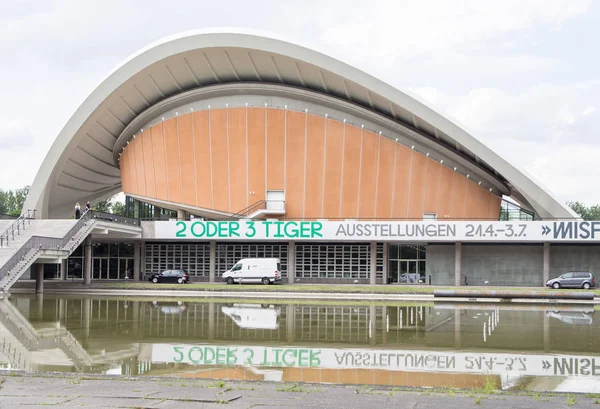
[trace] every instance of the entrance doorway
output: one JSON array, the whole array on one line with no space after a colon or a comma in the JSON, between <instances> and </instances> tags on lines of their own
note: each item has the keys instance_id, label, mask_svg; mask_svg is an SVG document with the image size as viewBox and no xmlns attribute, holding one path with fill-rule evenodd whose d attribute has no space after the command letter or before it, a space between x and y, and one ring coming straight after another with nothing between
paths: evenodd
<instances>
[{"instance_id":1,"label":"entrance doorway","mask_svg":"<svg viewBox=\"0 0 600 409\"><path fill-rule=\"evenodd\" d=\"M413 245L400 245L397 244L389 246L388 284L417 284L426 283L426 256L425 246Z\"/></svg>"}]
</instances>

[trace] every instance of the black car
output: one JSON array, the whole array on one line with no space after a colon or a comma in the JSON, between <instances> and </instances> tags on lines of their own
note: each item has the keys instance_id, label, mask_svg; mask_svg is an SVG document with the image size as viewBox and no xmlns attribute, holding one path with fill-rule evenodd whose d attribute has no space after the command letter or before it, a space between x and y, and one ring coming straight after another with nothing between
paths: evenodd
<instances>
[{"instance_id":1,"label":"black car","mask_svg":"<svg viewBox=\"0 0 600 409\"><path fill-rule=\"evenodd\" d=\"M167 283L167 282L184 284L189 282L189 274L183 270L166 270L158 274L153 274L149 277L149 281L155 283Z\"/></svg>"}]
</instances>

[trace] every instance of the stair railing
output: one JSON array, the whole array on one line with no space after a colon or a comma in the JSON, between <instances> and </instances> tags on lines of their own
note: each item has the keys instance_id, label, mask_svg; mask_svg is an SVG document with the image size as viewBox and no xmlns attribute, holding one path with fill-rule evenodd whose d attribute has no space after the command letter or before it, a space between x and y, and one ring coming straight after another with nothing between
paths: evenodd
<instances>
[{"instance_id":1,"label":"stair railing","mask_svg":"<svg viewBox=\"0 0 600 409\"><path fill-rule=\"evenodd\" d=\"M259 209L263 209L267 202L266 200L261 200L256 202L244 209L230 216L228 219L229 220L239 219L245 217Z\"/></svg>"},{"instance_id":2,"label":"stair railing","mask_svg":"<svg viewBox=\"0 0 600 409\"><path fill-rule=\"evenodd\" d=\"M21 214L18 218L5 229L0 235L0 247L8 246L10 240L15 241L15 232L17 236L25 229L25 227L31 224L31 219L35 219L35 209L29 209Z\"/></svg>"},{"instance_id":3,"label":"stair railing","mask_svg":"<svg viewBox=\"0 0 600 409\"><path fill-rule=\"evenodd\" d=\"M61 238L57 238L41 236L31 236L11 258L0 268L0 280L4 279L9 272L20 262L22 261L29 252L33 250L37 251L48 250L66 250L65 248L81 230L89 220L94 220L107 221L137 226L141 225L138 219L94 211L91 210L84 213L74 226Z\"/></svg>"}]
</instances>

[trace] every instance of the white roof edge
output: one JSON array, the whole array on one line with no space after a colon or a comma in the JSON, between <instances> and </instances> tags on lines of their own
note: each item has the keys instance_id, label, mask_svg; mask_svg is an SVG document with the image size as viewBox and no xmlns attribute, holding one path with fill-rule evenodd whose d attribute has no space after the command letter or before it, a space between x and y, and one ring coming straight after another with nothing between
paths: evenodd
<instances>
[{"instance_id":1,"label":"white roof edge","mask_svg":"<svg viewBox=\"0 0 600 409\"><path fill-rule=\"evenodd\" d=\"M278 54L314 65L324 70L329 71L363 87L402 107L447 135L474 154L504 177L531 205L538 215L544 218L573 218L572 211L535 182L457 125L405 92L399 90L368 74L338 60L303 46L284 40L274 38L252 30L228 29L210 29L189 31L166 37L147 46L132 55L101 82L79 107L63 128L52 145L35 178L23 208L35 208L41 211L42 217L48 213L46 202L50 192L45 188L55 175L55 168L66 159L67 149L79 129L101 104L125 82L134 75L155 63L170 56L196 49L222 47L246 48Z\"/></svg>"}]
</instances>

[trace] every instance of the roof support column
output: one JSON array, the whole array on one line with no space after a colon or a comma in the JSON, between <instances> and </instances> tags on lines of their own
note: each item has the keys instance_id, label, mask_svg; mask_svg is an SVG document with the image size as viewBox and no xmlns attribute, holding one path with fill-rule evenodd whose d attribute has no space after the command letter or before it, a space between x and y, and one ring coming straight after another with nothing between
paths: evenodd
<instances>
[{"instance_id":1,"label":"roof support column","mask_svg":"<svg viewBox=\"0 0 600 409\"><path fill-rule=\"evenodd\" d=\"M296 265L296 243L292 241L288 245L288 253L287 274L288 284L293 284L295 279Z\"/></svg>"},{"instance_id":2,"label":"roof support column","mask_svg":"<svg viewBox=\"0 0 600 409\"><path fill-rule=\"evenodd\" d=\"M461 284L462 268L462 242L456 242L455 245L455 286L460 286Z\"/></svg>"},{"instance_id":3,"label":"roof support column","mask_svg":"<svg viewBox=\"0 0 600 409\"><path fill-rule=\"evenodd\" d=\"M370 282L371 286L376 284L376 279L377 271L376 273L377 257L377 243L375 242L371 242L370 245L370 272L369 276L370 278Z\"/></svg>"},{"instance_id":4,"label":"roof support column","mask_svg":"<svg viewBox=\"0 0 600 409\"><path fill-rule=\"evenodd\" d=\"M550 275L550 243L548 242L544 242L543 245L543 281L542 285L544 286L549 279Z\"/></svg>"},{"instance_id":5,"label":"roof support column","mask_svg":"<svg viewBox=\"0 0 600 409\"><path fill-rule=\"evenodd\" d=\"M92 244L91 235L87 236L84 242L84 262L83 283L88 286L91 282L92 268Z\"/></svg>"},{"instance_id":6,"label":"roof support column","mask_svg":"<svg viewBox=\"0 0 600 409\"><path fill-rule=\"evenodd\" d=\"M216 244L215 240L210 242L209 259L209 282L214 284L215 280L216 258Z\"/></svg>"}]
</instances>

